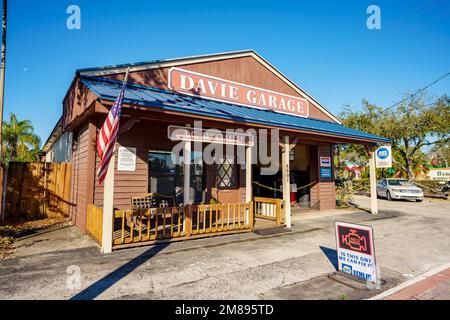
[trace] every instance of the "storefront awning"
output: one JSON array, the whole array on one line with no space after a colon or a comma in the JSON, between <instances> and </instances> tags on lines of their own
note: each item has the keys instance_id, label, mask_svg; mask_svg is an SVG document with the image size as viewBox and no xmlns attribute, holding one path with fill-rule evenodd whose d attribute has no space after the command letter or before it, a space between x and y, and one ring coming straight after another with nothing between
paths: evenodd
<instances>
[{"instance_id":1,"label":"storefront awning","mask_svg":"<svg viewBox=\"0 0 450 320\"><path fill-rule=\"evenodd\" d=\"M251 124L265 125L282 129L290 129L306 131L313 133L329 134L335 136L357 139L375 143L390 143L389 139L346 127L337 123L301 117L238 105L214 101L192 96L178 94L171 91L140 85L128 84L125 96L124 103L163 109L202 116L207 116L219 119L226 119ZM119 94L121 88L122 82L105 78L81 76L81 80L83 84L100 98L105 100L114 101Z\"/></svg>"}]
</instances>

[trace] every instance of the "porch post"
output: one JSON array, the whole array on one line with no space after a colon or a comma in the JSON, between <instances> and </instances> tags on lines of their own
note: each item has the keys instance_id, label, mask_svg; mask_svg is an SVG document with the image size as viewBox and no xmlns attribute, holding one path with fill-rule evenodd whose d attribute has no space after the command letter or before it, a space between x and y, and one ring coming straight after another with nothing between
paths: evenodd
<instances>
[{"instance_id":1,"label":"porch post","mask_svg":"<svg viewBox=\"0 0 450 320\"><path fill-rule=\"evenodd\" d=\"M191 143L190 141L186 141L184 147L183 153L184 161L184 186L183 188L184 190L183 194L184 198L183 197L183 202L185 206L189 204L190 204L190 173L191 151Z\"/></svg>"},{"instance_id":2,"label":"porch post","mask_svg":"<svg viewBox=\"0 0 450 320\"><path fill-rule=\"evenodd\" d=\"M115 153L113 152L109 163L106 176L104 181L103 210L102 238L102 246L101 253L112 253L113 232L114 210L113 206L114 190L114 180L115 158Z\"/></svg>"},{"instance_id":3,"label":"porch post","mask_svg":"<svg viewBox=\"0 0 450 320\"><path fill-rule=\"evenodd\" d=\"M369 148L368 146L369 164L370 170L369 174L370 178L370 184L371 206L371 213L373 214L377 214L378 212L377 201L376 180L376 171L375 152L375 148L374 146L370 146Z\"/></svg>"},{"instance_id":4,"label":"porch post","mask_svg":"<svg viewBox=\"0 0 450 320\"><path fill-rule=\"evenodd\" d=\"M252 147L248 146L246 148L246 156L245 160L246 170L246 193L245 202L249 204L252 200ZM253 221L250 221L250 214L249 209L246 213L246 220L249 225L253 225Z\"/></svg>"},{"instance_id":5,"label":"porch post","mask_svg":"<svg viewBox=\"0 0 450 320\"><path fill-rule=\"evenodd\" d=\"M251 201L252 201L252 147L248 146L246 148L246 157L245 161L246 165L246 201L247 203Z\"/></svg>"},{"instance_id":6,"label":"porch post","mask_svg":"<svg viewBox=\"0 0 450 320\"><path fill-rule=\"evenodd\" d=\"M289 140L289 136L284 136L284 143L282 143L282 189L284 204L284 208L286 225L287 229L292 227L291 220L291 215L290 192L290 179L289 156L289 146L290 148Z\"/></svg>"}]
</instances>

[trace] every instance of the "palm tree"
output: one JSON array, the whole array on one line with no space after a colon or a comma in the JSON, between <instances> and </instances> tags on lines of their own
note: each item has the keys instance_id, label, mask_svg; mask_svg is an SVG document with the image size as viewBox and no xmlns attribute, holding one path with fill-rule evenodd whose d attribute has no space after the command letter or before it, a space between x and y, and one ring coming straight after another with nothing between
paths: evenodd
<instances>
[{"instance_id":1,"label":"palm tree","mask_svg":"<svg viewBox=\"0 0 450 320\"><path fill-rule=\"evenodd\" d=\"M3 151L6 156L7 162L12 161L23 162L34 161L38 160L40 147L41 142L39 136L34 133L34 128L29 120L25 120L19 121L14 113L11 113L9 120L3 123Z\"/></svg>"}]
</instances>

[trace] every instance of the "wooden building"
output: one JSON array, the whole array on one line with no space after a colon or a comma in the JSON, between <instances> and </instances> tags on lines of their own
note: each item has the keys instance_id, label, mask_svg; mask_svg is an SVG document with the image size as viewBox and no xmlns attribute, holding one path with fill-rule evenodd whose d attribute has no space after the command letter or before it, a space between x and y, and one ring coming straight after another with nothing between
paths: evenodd
<instances>
[{"instance_id":1,"label":"wooden building","mask_svg":"<svg viewBox=\"0 0 450 320\"><path fill-rule=\"evenodd\" d=\"M281 199L286 225L290 227L290 204L305 200L306 206L320 210L335 208L335 191L332 152L333 144L344 143L365 144L371 153L378 143L387 143L387 139L344 127L339 119L255 52L250 50L98 68L78 70L63 102L62 128L64 132L73 132L72 162L73 168L71 192L73 199L72 219L83 232L91 222L87 221L90 206L102 207L104 203L104 186L99 184L96 174L99 164L96 148L97 135L111 106L119 93L125 73L129 69L129 78L126 90L119 137L116 146L113 201L114 210L130 210L130 198L139 194L152 193L167 197L170 207L191 204L212 204L249 203L256 197L270 199ZM201 155L191 151L191 142L185 144L184 156L194 160L190 166L173 164L170 156L172 148L179 143L168 138L168 126L191 127L200 119L204 129L213 128L224 131L231 128L252 129L279 129L280 171L270 176L260 175L261 165L258 159L250 166L251 148L246 147L246 163L242 164L225 157L220 163L207 165L201 162ZM292 185L308 187L301 189L291 198ZM124 168L117 168L120 161L130 161Z\"/></svg>"}]
</instances>

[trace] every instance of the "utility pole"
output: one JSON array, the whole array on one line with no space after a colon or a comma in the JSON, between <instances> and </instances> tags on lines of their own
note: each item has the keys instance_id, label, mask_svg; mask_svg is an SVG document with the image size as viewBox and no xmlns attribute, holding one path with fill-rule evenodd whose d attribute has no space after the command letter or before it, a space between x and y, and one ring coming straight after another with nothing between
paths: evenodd
<instances>
[{"instance_id":1,"label":"utility pole","mask_svg":"<svg viewBox=\"0 0 450 320\"><path fill-rule=\"evenodd\" d=\"M4 176L5 176L3 160L4 160L3 154L2 131L3 120L4 100L5 74L6 52L6 42L7 20L7 0L3 0L2 23L2 39L1 54L0 77L0 191L0 220L3 221L4 217L4 199L5 189Z\"/></svg>"},{"instance_id":2,"label":"utility pole","mask_svg":"<svg viewBox=\"0 0 450 320\"><path fill-rule=\"evenodd\" d=\"M2 39L1 54L0 77L0 145L2 145L2 128L3 120L4 98L5 76L6 51L6 42L7 20L7 0L3 0L2 28ZM3 157L1 157L0 161L3 161Z\"/></svg>"}]
</instances>

